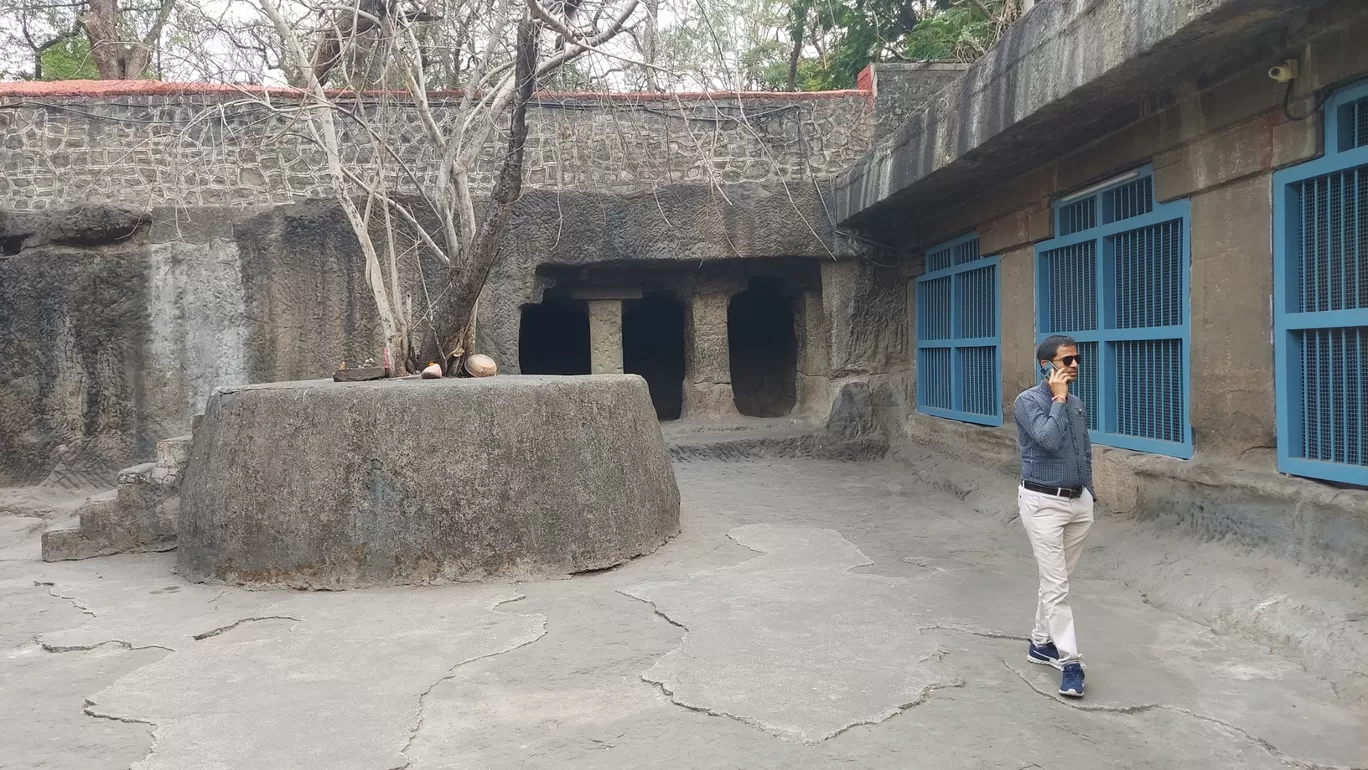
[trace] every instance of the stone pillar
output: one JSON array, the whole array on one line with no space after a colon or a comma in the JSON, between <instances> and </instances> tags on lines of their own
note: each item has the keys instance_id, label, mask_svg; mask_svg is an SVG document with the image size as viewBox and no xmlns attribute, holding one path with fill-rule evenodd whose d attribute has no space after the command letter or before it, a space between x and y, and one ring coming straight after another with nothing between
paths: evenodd
<instances>
[{"instance_id":1,"label":"stone pillar","mask_svg":"<svg viewBox=\"0 0 1368 770\"><path fill-rule=\"evenodd\" d=\"M797 414L810 418L824 419L829 411L831 403L830 361L827 344L827 332L821 294L817 291L807 291L795 299L795 318L798 360L797 367Z\"/></svg>"},{"instance_id":2,"label":"stone pillar","mask_svg":"<svg viewBox=\"0 0 1368 770\"><path fill-rule=\"evenodd\" d=\"M1268 298L1275 289L1269 254L1272 220L1269 214L1269 178L1262 175L1196 194L1191 199L1191 324L1190 421L1203 455L1228 458L1244 467L1270 471L1275 470L1277 441L1273 350L1268 332L1273 322Z\"/></svg>"},{"instance_id":3,"label":"stone pillar","mask_svg":"<svg viewBox=\"0 0 1368 770\"><path fill-rule=\"evenodd\" d=\"M730 371L727 318L730 295L725 293L703 293L689 297L686 339L686 371L683 413L686 418L733 416L737 414L733 398Z\"/></svg>"},{"instance_id":4,"label":"stone pillar","mask_svg":"<svg viewBox=\"0 0 1368 770\"><path fill-rule=\"evenodd\" d=\"M834 378L851 374L850 355L851 318L855 303L856 266L852 260L838 262L823 260L821 266L821 295L826 326L825 332L828 357L828 375Z\"/></svg>"},{"instance_id":5,"label":"stone pillar","mask_svg":"<svg viewBox=\"0 0 1368 770\"><path fill-rule=\"evenodd\" d=\"M1001 314L1000 328L1001 342L1003 416L1005 425L1013 426L1012 405L1020 392L1037 384L1037 366L1034 360L1036 347L1035 322L1035 269L1034 246L1028 244L1000 253L998 294Z\"/></svg>"},{"instance_id":6,"label":"stone pillar","mask_svg":"<svg viewBox=\"0 0 1368 770\"><path fill-rule=\"evenodd\" d=\"M591 354L591 374L623 374L622 326L622 301L618 299L597 299L588 301Z\"/></svg>"}]
</instances>

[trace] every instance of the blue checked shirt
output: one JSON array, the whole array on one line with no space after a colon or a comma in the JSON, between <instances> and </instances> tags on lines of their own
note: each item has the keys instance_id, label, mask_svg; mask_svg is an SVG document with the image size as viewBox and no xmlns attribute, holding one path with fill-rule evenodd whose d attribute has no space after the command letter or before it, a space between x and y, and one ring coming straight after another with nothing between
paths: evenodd
<instances>
[{"instance_id":1,"label":"blue checked shirt","mask_svg":"<svg viewBox=\"0 0 1368 770\"><path fill-rule=\"evenodd\" d=\"M1022 479L1041 485L1055 487L1085 487L1093 494L1091 455L1086 408L1081 400L1070 393L1066 403L1054 403L1047 384L1042 383L1021 393L1015 401L1013 412L1018 429L1019 445L1022 461Z\"/></svg>"}]
</instances>

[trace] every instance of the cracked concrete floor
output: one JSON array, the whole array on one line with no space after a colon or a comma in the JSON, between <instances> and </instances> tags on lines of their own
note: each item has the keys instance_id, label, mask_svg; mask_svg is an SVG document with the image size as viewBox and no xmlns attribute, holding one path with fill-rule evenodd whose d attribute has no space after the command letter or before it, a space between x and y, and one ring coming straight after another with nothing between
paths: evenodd
<instances>
[{"instance_id":1,"label":"cracked concrete floor","mask_svg":"<svg viewBox=\"0 0 1368 770\"><path fill-rule=\"evenodd\" d=\"M1057 672L1025 663L1023 641L1034 607L1033 565L1021 532L914 480L903 465L790 460L678 464L685 531L656 553L614 570L540 583L323 593L255 592L186 583L173 573L174 553L51 564L39 562L33 519L0 521L0 768L158 769L353 768L649 767L1188 768L1362 767L1368 765L1368 711L1361 700L1343 698L1293 660L1150 606L1139 593L1086 568L1075 589L1089 679L1087 700L1067 703L1053 695Z\"/></svg>"}]
</instances>

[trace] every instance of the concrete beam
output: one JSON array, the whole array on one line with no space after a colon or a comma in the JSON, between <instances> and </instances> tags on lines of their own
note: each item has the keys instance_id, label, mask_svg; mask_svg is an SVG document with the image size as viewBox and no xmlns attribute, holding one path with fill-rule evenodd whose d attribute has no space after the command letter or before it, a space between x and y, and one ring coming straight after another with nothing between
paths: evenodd
<instances>
[{"instance_id":1,"label":"concrete beam","mask_svg":"<svg viewBox=\"0 0 1368 770\"><path fill-rule=\"evenodd\" d=\"M570 291L570 299L591 301L602 300L616 300L639 299L644 295L639 287L634 288L606 287L575 288Z\"/></svg>"},{"instance_id":2,"label":"concrete beam","mask_svg":"<svg viewBox=\"0 0 1368 770\"><path fill-rule=\"evenodd\" d=\"M1171 91L1189 77L1211 78L1248 68L1278 50L1280 32L1314 9L1340 0L1097 0L1088 2L1043 1L1011 28L998 45L836 180L837 218L844 225L894 233L1040 164L1130 124L1174 98Z\"/></svg>"}]
</instances>

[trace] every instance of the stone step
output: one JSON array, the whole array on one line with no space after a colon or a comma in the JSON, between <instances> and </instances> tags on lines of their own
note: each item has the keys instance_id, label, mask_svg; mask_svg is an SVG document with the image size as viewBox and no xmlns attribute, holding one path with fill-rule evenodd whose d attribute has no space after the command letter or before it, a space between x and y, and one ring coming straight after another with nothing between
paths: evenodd
<instances>
[{"instance_id":1,"label":"stone step","mask_svg":"<svg viewBox=\"0 0 1368 770\"><path fill-rule=\"evenodd\" d=\"M84 559L102 555L98 546L83 536L79 528L64 529L47 531L41 537L42 561L49 562Z\"/></svg>"},{"instance_id":2,"label":"stone step","mask_svg":"<svg viewBox=\"0 0 1368 770\"><path fill-rule=\"evenodd\" d=\"M85 559L124 551L131 543L127 527L121 524L126 518L116 492L111 491L90 497L79 513L79 527L45 532L42 539L42 554L45 561Z\"/></svg>"},{"instance_id":3,"label":"stone step","mask_svg":"<svg viewBox=\"0 0 1368 770\"><path fill-rule=\"evenodd\" d=\"M90 497L80 511L78 528L50 531L43 535L43 560L48 561L82 559L119 553L169 550L175 547L176 523L179 506L179 482L189 458L190 436L181 436L157 442L157 460L124 468L117 475L118 488Z\"/></svg>"},{"instance_id":4,"label":"stone step","mask_svg":"<svg viewBox=\"0 0 1368 770\"><path fill-rule=\"evenodd\" d=\"M184 465L176 466L165 466L158 463L151 462L125 468L118 473L118 484L120 489L149 486L177 487L184 470Z\"/></svg>"},{"instance_id":5,"label":"stone step","mask_svg":"<svg viewBox=\"0 0 1368 770\"><path fill-rule=\"evenodd\" d=\"M84 505L90 505L94 503L109 501L113 501L117 499L117 489L113 489L98 493L87 498Z\"/></svg>"},{"instance_id":6,"label":"stone step","mask_svg":"<svg viewBox=\"0 0 1368 770\"><path fill-rule=\"evenodd\" d=\"M675 433L667 437L667 445L672 460L679 462L706 461L742 461L768 459L809 459L839 461L867 461L881 459L889 449L886 439L878 435L844 438L832 436L824 431L798 426L778 426L767 429L718 430L692 433Z\"/></svg>"},{"instance_id":7,"label":"stone step","mask_svg":"<svg viewBox=\"0 0 1368 770\"><path fill-rule=\"evenodd\" d=\"M192 435L188 434L161 440L157 443L156 452L156 465L160 468L180 470L184 468L189 462L192 439Z\"/></svg>"},{"instance_id":8,"label":"stone step","mask_svg":"<svg viewBox=\"0 0 1368 770\"><path fill-rule=\"evenodd\" d=\"M117 496L112 499L102 496L101 499L93 499L79 511L80 528L82 535L90 539L106 540L113 542L121 542L127 539L126 532L128 527L123 523L128 519Z\"/></svg>"},{"instance_id":9,"label":"stone step","mask_svg":"<svg viewBox=\"0 0 1368 770\"><path fill-rule=\"evenodd\" d=\"M146 484L153 483L153 471L157 468L156 463L148 462L125 468L119 471L117 478L120 487L128 485Z\"/></svg>"},{"instance_id":10,"label":"stone step","mask_svg":"<svg viewBox=\"0 0 1368 770\"><path fill-rule=\"evenodd\" d=\"M92 496L78 513L79 527L50 531L43 534L42 551L44 561L76 560L120 553L168 550L175 547L175 516L179 505L174 488L152 483L123 484L119 489Z\"/></svg>"}]
</instances>

